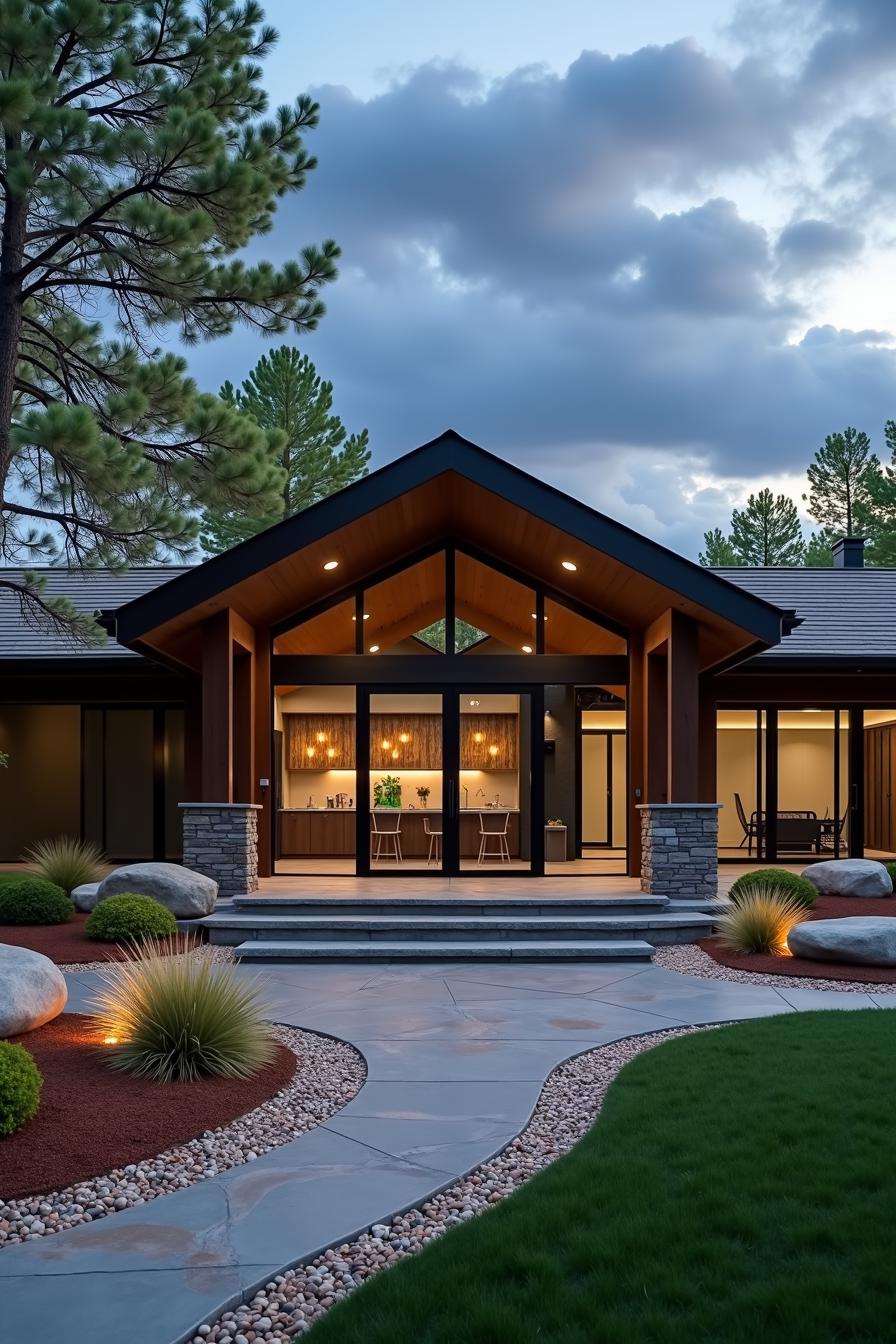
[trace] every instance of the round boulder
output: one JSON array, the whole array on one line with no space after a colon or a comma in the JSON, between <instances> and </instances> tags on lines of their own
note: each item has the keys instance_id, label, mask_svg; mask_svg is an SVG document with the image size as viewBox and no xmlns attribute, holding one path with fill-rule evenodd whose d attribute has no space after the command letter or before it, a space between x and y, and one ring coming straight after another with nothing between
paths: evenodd
<instances>
[{"instance_id":1,"label":"round boulder","mask_svg":"<svg viewBox=\"0 0 896 1344\"><path fill-rule=\"evenodd\" d=\"M814 960L843 962L887 967L896 965L896 917L857 916L853 917L813 920L794 925L787 937L789 949L793 955Z\"/></svg>"},{"instance_id":2,"label":"round boulder","mask_svg":"<svg viewBox=\"0 0 896 1344\"><path fill-rule=\"evenodd\" d=\"M48 957L25 948L0 943L0 1039L28 1032L52 1020L62 1012L67 1002L67 986L63 974Z\"/></svg>"},{"instance_id":3,"label":"round boulder","mask_svg":"<svg viewBox=\"0 0 896 1344\"><path fill-rule=\"evenodd\" d=\"M99 882L81 884L71 891L71 898L77 910L83 912L91 912L99 899Z\"/></svg>"},{"instance_id":4,"label":"round boulder","mask_svg":"<svg viewBox=\"0 0 896 1344\"><path fill-rule=\"evenodd\" d=\"M810 865L802 871L802 876L814 884L820 895L835 895L849 897L883 898L893 894L893 885L888 872L882 863L871 860L849 859L823 861Z\"/></svg>"},{"instance_id":5,"label":"round boulder","mask_svg":"<svg viewBox=\"0 0 896 1344\"><path fill-rule=\"evenodd\" d=\"M209 877L177 864L162 862L144 862L119 867L103 879L99 885L95 904L109 896L127 893L145 895L153 898L165 906L179 919L199 918L212 912L216 903L218 883Z\"/></svg>"}]
</instances>

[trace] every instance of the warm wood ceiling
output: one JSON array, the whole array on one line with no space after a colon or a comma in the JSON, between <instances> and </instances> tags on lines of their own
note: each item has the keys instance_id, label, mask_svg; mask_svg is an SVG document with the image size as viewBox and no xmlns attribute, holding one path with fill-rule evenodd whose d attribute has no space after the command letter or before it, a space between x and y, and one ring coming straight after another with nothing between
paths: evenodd
<instances>
[{"instance_id":1,"label":"warm wood ceiling","mask_svg":"<svg viewBox=\"0 0 896 1344\"><path fill-rule=\"evenodd\" d=\"M328 536L302 545L298 528L296 551L176 616L143 636L143 644L198 667L201 653L200 625L204 619L229 605L262 630L430 544L452 538L486 552L621 626L644 629L670 606L692 616L700 625L700 664L706 666L753 643L745 630L601 551L602 533L611 526L595 514L592 536L587 545L471 479L450 470L377 507ZM370 614L364 638L386 650L444 614L444 588L440 558L435 556L378 585L366 596ZM529 590L477 562L460 558L457 573L457 614L514 648L533 641L533 606ZM546 630L548 652L613 653L624 651L622 638L552 603ZM354 623L341 605L303 630L277 639L279 652L353 652ZM577 564L574 574L561 567L564 558ZM333 558L338 568L327 572L322 566Z\"/></svg>"}]
</instances>

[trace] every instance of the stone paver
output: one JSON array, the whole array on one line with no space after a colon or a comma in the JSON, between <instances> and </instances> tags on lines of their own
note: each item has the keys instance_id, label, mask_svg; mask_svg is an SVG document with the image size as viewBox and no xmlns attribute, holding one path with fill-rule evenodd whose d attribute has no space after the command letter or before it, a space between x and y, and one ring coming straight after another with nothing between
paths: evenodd
<instances>
[{"instance_id":1,"label":"stone paver","mask_svg":"<svg viewBox=\"0 0 896 1344\"><path fill-rule=\"evenodd\" d=\"M743 985L683 976L655 966L467 964L383 966L303 965L266 970L240 966L238 975L259 979L272 1019L338 1036L354 1043L367 1059L368 1080L355 1099L325 1124L257 1160L174 1195L0 1253L0 1297L8 1339L29 1339L51 1321L64 1321L66 1337L105 1344L181 1344L203 1320L211 1320L289 1264L303 1261L426 1198L488 1158L526 1125L547 1074L563 1059L615 1039L685 1024L709 1023L815 1009L896 1006L896 997ZM84 1011L97 977L83 971L69 976L69 1011Z\"/></svg>"}]
</instances>

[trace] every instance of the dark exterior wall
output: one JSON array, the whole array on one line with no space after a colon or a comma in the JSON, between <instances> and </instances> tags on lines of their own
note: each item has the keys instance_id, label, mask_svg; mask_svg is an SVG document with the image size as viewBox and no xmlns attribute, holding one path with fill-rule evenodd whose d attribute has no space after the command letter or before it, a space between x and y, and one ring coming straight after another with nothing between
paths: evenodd
<instances>
[{"instance_id":1,"label":"dark exterior wall","mask_svg":"<svg viewBox=\"0 0 896 1344\"><path fill-rule=\"evenodd\" d=\"M25 849L37 841L62 835L79 836L81 826L80 707L71 705L0 705L0 749L9 753L9 767L0 770L0 861L13 862L19 859Z\"/></svg>"},{"instance_id":2,"label":"dark exterior wall","mask_svg":"<svg viewBox=\"0 0 896 1344\"><path fill-rule=\"evenodd\" d=\"M545 820L549 817L561 817L567 827L567 859L575 858L578 793L577 789L576 710L576 692L574 687L562 686L545 686L545 710L550 710L550 717L545 716L545 736L556 740L554 751L545 754Z\"/></svg>"}]
</instances>

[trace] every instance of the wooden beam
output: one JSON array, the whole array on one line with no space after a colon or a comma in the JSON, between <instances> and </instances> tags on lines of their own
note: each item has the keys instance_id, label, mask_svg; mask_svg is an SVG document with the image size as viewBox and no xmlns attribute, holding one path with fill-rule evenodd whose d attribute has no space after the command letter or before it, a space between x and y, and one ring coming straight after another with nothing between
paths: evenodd
<instances>
[{"instance_id":1,"label":"wooden beam","mask_svg":"<svg viewBox=\"0 0 896 1344\"><path fill-rule=\"evenodd\" d=\"M233 802L233 666L230 615L229 611L222 611L210 617L203 623L202 658L202 733L203 739L202 802Z\"/></svg>"},{"instance_id":2,"label":"wooden beam","mask_svg":"<svg viewBox=\"0 0 896 1344\"><path fill-rule=\"evenodd\" d=\"M261 878L272 875L274 812L274 790L272 747L273 723L273 690L270 683L270 652L271 644L269 630L256 630L255 651L254 714L254 752L253 801L261 804L261 809L257 814L258 836L258 871ZM262 778L270 780L268 786L263 788L259 783Z\"/></svg>"},{"instance_id":3,"label":"wooden beam","mask_svg":"<svg viewBox=\"0 0 896 1344\"><path fill-rule=\"evenodd\" d=\"M698 628L695 622L675 610L670 615L670 632L667 661L667 802L691 802L699 801L698 739L699 727L699 673L697 640Z\"/></svg>"},{"instance_id":4,"label":"wooden beam","mask_svg":"<svg viewBox=\"0 0 896 1344\"><path fill-rule=\"evenodd\" d=\"M645 745L645 801L655 803L668 802L669 760L668 658L658 651L647 653L644 659L645 701L644 741Z\"/></svg>"},{"instance_id":5,"label":"wooden beam","mask_svg":"<svg viewBox=\"0 0 896 1344\"><path fill-rule=\"evenodd\" d=\"M695 801L713 803L717 801L717 709L713 684L711 678L701 677L699 685L698 760L698 797Z\"/></svg>"}]
</instances>

